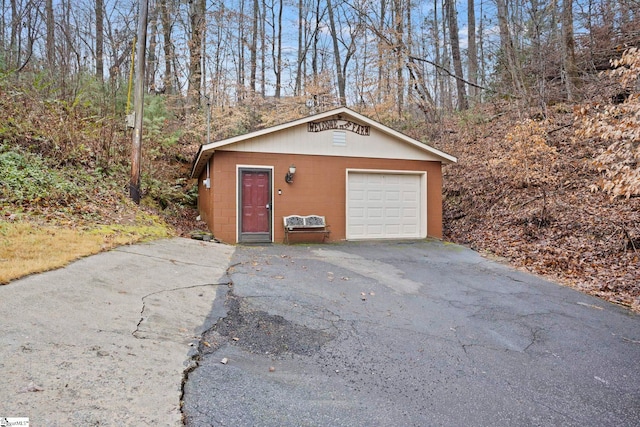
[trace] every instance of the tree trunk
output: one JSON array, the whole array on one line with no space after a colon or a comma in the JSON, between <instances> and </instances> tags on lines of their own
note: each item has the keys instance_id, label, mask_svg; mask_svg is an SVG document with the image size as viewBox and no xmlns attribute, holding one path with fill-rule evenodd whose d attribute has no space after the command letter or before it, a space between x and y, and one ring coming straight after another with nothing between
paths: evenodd
<instances>
[{"instance_id":1,"label":"tree trunk","mask_svg":"<svg viewBox=\"0 0 640 427\"><path fill-rule=\"evenodd\" d=\"M411 57L413 49L413 41L411 11L411 0L407 0L406 8L405 12L406 16L406 41L404 44L406 51L407 57ZM416 85L415 78L416 74L414 72L410 72L408 77L407 92L407 99L411 100L412 94L412 90ZM410 60L406 61L407 69L410 69Z\"/></svg>"},{"instance_id":2,"label":"tree trunk","mask_svg":"<svg viewBox=\"0 0 640 427\"><path fill-rule=\"evenodd\" d=\"M202 50L203 34L205 30L205 0L193 0L190 4L190 12L191 34L189 46L190 55L189 72L189 83L187 104L189 112L192 113L200 107L201 101L202 54Z\"/></svg>"},{"instance_id":3,"label":"tree trunk","mask_svg":"<svg viewBox=\"0 0 640 427\"><path fill-rule=\"evenodd\" d=\"M315 18L314 37L312 53L312 60L311 64L312 68L313 81L314 85L318 83L318 55L319 51L318 47L319 43L320 27L320 0L316 0L315 5L316 6L315 13Z\"/></svg>"},{"instance_id":4,"label":"tree trunk","mask_svg":"<svg viewBox=\"0 0 640 427\"><path fill-rule=\"evenodd\" d=\"M172 94L173 92L172 53L172 47L171 34L172 32L171 21L167 4L167 0L159 0L163 37L164 63L165 63L164 78L163 85L164 83L164 92L167 94Z\"/></svg>"},{"instance_id":5,"label":"tree trunk","mask_svg":"<svg viewBox=\"0 0 640 427\"><path fill-rule=\"evenodd\" d=\"M272 10L272 20L273 24L272 31L272 50L271 50L274 69L275 81L275 89L274 96L277 100L281 97L282 75L282 26L283 4L283 0L278 0L278 5L277 20L276 17L276 10L275 12L276 3L274 2Z\"/></svg>"},{"instance_id":6,"label":"tree trunk","mask_svg":"<svg viewBox=\"0 0 640 427\"><path fill-rule=\"evenodd\" d=\"M147 52L148 54L146 68L146 83L151 91L154 93L158 90L155 83L155 77L157 67L156 62L157 35L158 29L158 9L155 3L149 13L149 18L150 34Z\"/></svg>"},{"instance_id":7,"label":"tree trunk","mask_svg":"<svg viewBox=\"0 0 640 427\"><path fill-rule=\"evenodd\" d=\"M104 4L103 0L96 0L95 4L96 24L96 48L95 52L96 60L96 76L99 82L103 84L104 78Z\"/></svg>"},{"instance_id":8,"label":"tree trunk","mask_svg":"<svg viewBox=\"0 0 640 427\"><path fill-rule=\"evenodd\" d=\"M346 105L346 95L345 78L342 67L341 60L341 56L338 42L338 38L333 11L333 7L330 0L326 0L331 34L334 53L334 59L336 68L338 89L339 101L339 105Z\"/></svg>"},{"instance_id":9,"label":"tree trunk","mask_svg":"<svg viewBox=\"0 0 640 427\"><path fill-rule=\"evenodd\" d=\"M479 28L478 33L480 36L478 40L479 67L477 71L478 75L478 79L481 86L485 85L486 78L485 67L485 61L484 38L484 20L480 18L479 23ZM484 16L483 8L483 4L480 2L480 17Z\"/></svg>"},{"instance_id":10,"label":"tree trunk","mask_svg":"<svg viewBox=\"0 0 640 427\"><path fill-rule=\"evenodd\" d=\"M280 98L281 94L282 80L282 27L283 5L283 0L279 0L278 24L278 28L277 43L278 44L277 51L277 59L276 64L278 71L276 82L276 98Z\"/></svg>"},{"instance_id":11,"label":"tree trunk","mask_svg":"<svg viewBox=\"0 0 640 427\"><path fill-rule=\"evenodd\" d=\"M509 28L507 0L496 0L500 36L500 40L502 51L507 69L514 93L517 95L524 95L524 86L520 77L520 68L517 61L515 49Z\"/></svg>"},{"instance_id":12,"label":"tree trunk","mask_svg":"<svg viewBox=\"0 0 640 427\"><path fill-rule=\"evenodd\" d=\"M385 80L386 73L384 71L385 43L379 39L378 42L378 50L377 67L378 71L377 80L377 103L381 103L385 97L385 94L383 92L386 85ZM385 23L387 8L387 0L380 0L380 13L379 28L381 32L384 28Z\"/></svg>"},{"instance_id":13,"label":"tree trunk","mask_svg":"<svg viewBox=\"0 0 640 427\"><path fill-rule=\"evenodd\" d=\"M435 105L438 106L438 105L442 106L442 73L440 68L441 64L440 37L438 18L438 0L433 0L433 14L434 18L433 22L432 31L435 49L435 62L436 66L435 68L434 91Z\"/></svg>"},{"instance_id":14,"label":"tree trunk","mask_svg":"<svg viewBox=\"0 0 640 427\"><path fill-rule=\"evenodd\" d=\"M260 64L261 62L260 76L261 80L260 89L261 96L264 98L266 95L266 36L266 4L263 0L262 5L262 9L260 21L260 35L261 45Z\"/></svg>"},{"instance_id":15,"label":"tree trunk","mask_svg":"<svg viewBox=\"0 0 640 427\"><path fill-rule=\"evenodd\" d=\"M252 32L251 36L250 59L250 88L253 96L256 92L257 58L257 46L258 34L259 6L259 0L253 0Z\"/></svg>"},{"instance_id":16,"label":"tree trunk","mask_svg":"<svg viewBox=\"0 0 640 427\"><path fill-rule=\"evenodd\" d=\"M441 64L444 69L449 70L451 65L449 51L450 39L448 36L449 29L448 24L447 10L443 0L441 9L442 37L441 41L442 47L441 60ZM451 80L447 74L441 72L442 82L441 86L442 96L442 106L445 110L449 111L453 110L453 95L451 85Z\"/></svg>"},{"instance_id":17,"label":"tree trunk","mask_svg":"<svg viewBox=\"0 0 640 427\"><path fill-rule=\"evenodd\" d=\"M11 12L11 30L10 34L9 55L8 68L16 68L19 61L19 55L20 45L19 41L20 21L18 18L17 1L15 0L10 0Z\"/></svg>"},{"instance_id":18,"label":"tree trunk","mask_svg":"<svg viewBox=\"0 0 640 427\"><path fill-rule=\"evenodd\" d=\"M303 39L305 35L304 30L303 0L298 0L298 48L296 70L296 77L295 84L294 95L297 96L301 95L302 91L302 71L304 59L303 44Z\"/></svg>"},{"instance_id":19,"label":"tree trunk","mask_svg":"<svg viewBox=\"0 0 640 427\"><path fill-rule=\"evenodd\" d=\"M47 62L49 69L50 73L54 73L55 65L55 21L53 9L53 0L46 0L45 8L46 10L46 52Z\"/></svg>"},{"instance_id":20,"label":"tree trunk","mask_svg":"<svg viewBox=\"0 0 640 427\"><path fill-rule=\"evenodd\" d=\"M238 102L244 102L246 95L246 90L245 83L246 79L245 68L245 44L246 40L244 24L245 18L245 0L240 0L238 19L237 50L237 79L236 81Z\"/></svg>"},{"instance_id":21,"label":"tree trunk","mask_svg":"<svg viewBox=\"0 0 640 427\"><path fill-rule=\"evenodd\" d=\"M449 32L454 70L456 78L457 100L457 109L461 111L468 109L468 104L462 66L459 39L457 20L457 13L455 9L455 5L454 0L447 0L446 3L447 13L447 17L449 25Z\"/></svg>"},{"instance_id":22,"label":"tree trunk","mask_svg":"<svg viewBox=\"0 0 640 427\"><path fill-rule=\"evenodd\" d=\"M5 37L6 25L4 13L6 9L6 5L5 0L1 0L1 8L3 15L0 21L0 54L1 54L3 59L4 59L6 50L5 41Z\"/></svg>"},{"instance_id":23,"label":"tree trunk","mask_svg":"<svg viewBox=\"0 0 640 427\"><path fill-rule=\"evenodd\" d=\"M404 25L403 3L402 0L393 0L393 14L395 34L394 43L395 54L396 82L396 104L398 116L401 117L404 109L404 77L403 73L404 67L404 59L402 45L403 47Z\"/></svg>"},{"instance_id":24,"label":"tree trunk","mask_svg":"<svg viewBox=\"0 0 640 427\"><path fill-rule=\"evenodd\" d=\"M468 0L467 5L468 38L468 79L471 83L476 84L478 83L478 55L476 43L475 4L474 0ZM469 88L469 95L472 102L477 102L479 92L477 87L471 86Z\"/></svg>"},{"instance_id":25,"label":"tree trunk","mask_svg":"<svg viewBox=\"0 0 640 427\"><path fill-rule=\"evenodd\" d=\"M578 84L578 72L575 55L575 44L573 26L573 19L572 0L563 0L562 21L562 32L563 40L562 47L565 78L564 78L568 101L575 101L578 97L576 91Z\"/></svg>"},{"instance_id":26,"label":"tree trunk","mask_svg":"<svg viewBox=\"0 0 640 427\"><path fill-rule=\"evenodd\" d=\"M212 85L213 99L214 105L222 106L224 103L222 90L221 59L223 40L223 26L220 24L225 20L224 9L224 3L222 3L218 12L214 15L215 43L213 65Z\"/></svg>"}]
</instances>

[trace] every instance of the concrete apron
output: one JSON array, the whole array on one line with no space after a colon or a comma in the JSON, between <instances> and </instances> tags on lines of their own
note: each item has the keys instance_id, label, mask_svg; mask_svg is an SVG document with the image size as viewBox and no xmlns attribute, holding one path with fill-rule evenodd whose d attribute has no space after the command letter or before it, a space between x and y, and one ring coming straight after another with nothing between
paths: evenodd
<instances>
[{"instance_id":1,"label":"concrete apron","mask_svg":"<svg viewBox=\"0 0 640 427\"><path fill-rule=\"evenodd\" d=\"M124 247L77 261L63 269L31 276L0 287L0 417L29 417L31 425L47 426L96 425L182 425L180 406L183 376L190 363L189 349L209 324L207 319L218 287L227 285L225 276L234 247L185 239L173 239Z\"/></svg>"}]
</instances>

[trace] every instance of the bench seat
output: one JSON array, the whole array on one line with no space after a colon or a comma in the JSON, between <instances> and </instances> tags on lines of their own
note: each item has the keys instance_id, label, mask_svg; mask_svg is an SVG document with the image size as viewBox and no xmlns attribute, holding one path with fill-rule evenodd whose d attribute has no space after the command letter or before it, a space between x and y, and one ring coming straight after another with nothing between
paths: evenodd
<instances>
[{"instance_id":1,"label":"bench seat","mask_svg":"<svg viewBox=\"0 0 640 427\"><path fill-rule=\"evenodd\" d=\"M323 233L323 243L330 233L329 227L326 223L324 216L316 215L300 216L302 215L292 215L283 217L285 236L285 242L289 245L289 234L308 233Z\"/></svg>"}]
</instances>

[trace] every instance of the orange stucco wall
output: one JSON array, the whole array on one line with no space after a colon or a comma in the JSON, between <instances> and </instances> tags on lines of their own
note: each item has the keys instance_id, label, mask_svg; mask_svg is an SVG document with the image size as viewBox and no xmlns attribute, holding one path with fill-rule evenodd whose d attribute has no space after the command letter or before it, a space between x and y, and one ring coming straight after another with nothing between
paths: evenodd
<instances>
[{"instance_id":1,"label":"orange stucco wall","mask_svg":"<svg viewBox=\"0 0 640 427\"><path fill-rule=\"evenodd\" d=\"M427 235L442 238L442 182L441 163L436 161L417 161L385 159L338 157L223 151L216 151L210 162L211 189L204 188L203 181L206 177L206 168L199 178L199 198L198 202L200 214L216 238L228 243L237 243L236 225L237 221L236 205L237 201L237 165L273 167L273 192L274 242L282 242L284 238L284 230L281 217L294 214L303 215L319 214L325 216L331 230L330 240L344 240L346 235L346 169L398 170L427 171ZM292 162L297 168L293 184L287 184L283 178ZM282 189L282 194L278 195L278 189Z\"/></svg>"}]
</instances>

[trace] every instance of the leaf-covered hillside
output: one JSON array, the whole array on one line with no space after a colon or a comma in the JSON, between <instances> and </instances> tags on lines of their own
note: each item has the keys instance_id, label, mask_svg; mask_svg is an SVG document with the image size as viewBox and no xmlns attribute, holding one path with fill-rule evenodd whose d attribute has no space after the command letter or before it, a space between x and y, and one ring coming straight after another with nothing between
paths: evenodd
<instances>
[{"instance_id":1,"label":"leaf-covered hillside","mask_svg":"<svg viewBox=\"0 0 640 427\"><path fill-rule=\"evenodd\" d=\"M469 246L482 252L500 257L515 265L636 310L640 310L640 197L618 197L596 189L599 182L607 188L605 172L598 170L597 158L608 150L610 142L603 138L583 136L584 114L578 114L584 106L555 105L547 110L544 117L540 113L522 117L505 104L482 109L449 122L442 147L458 156L460 163L444 167L444 209L446 238Z\"/></svg>"}]
</instances>

